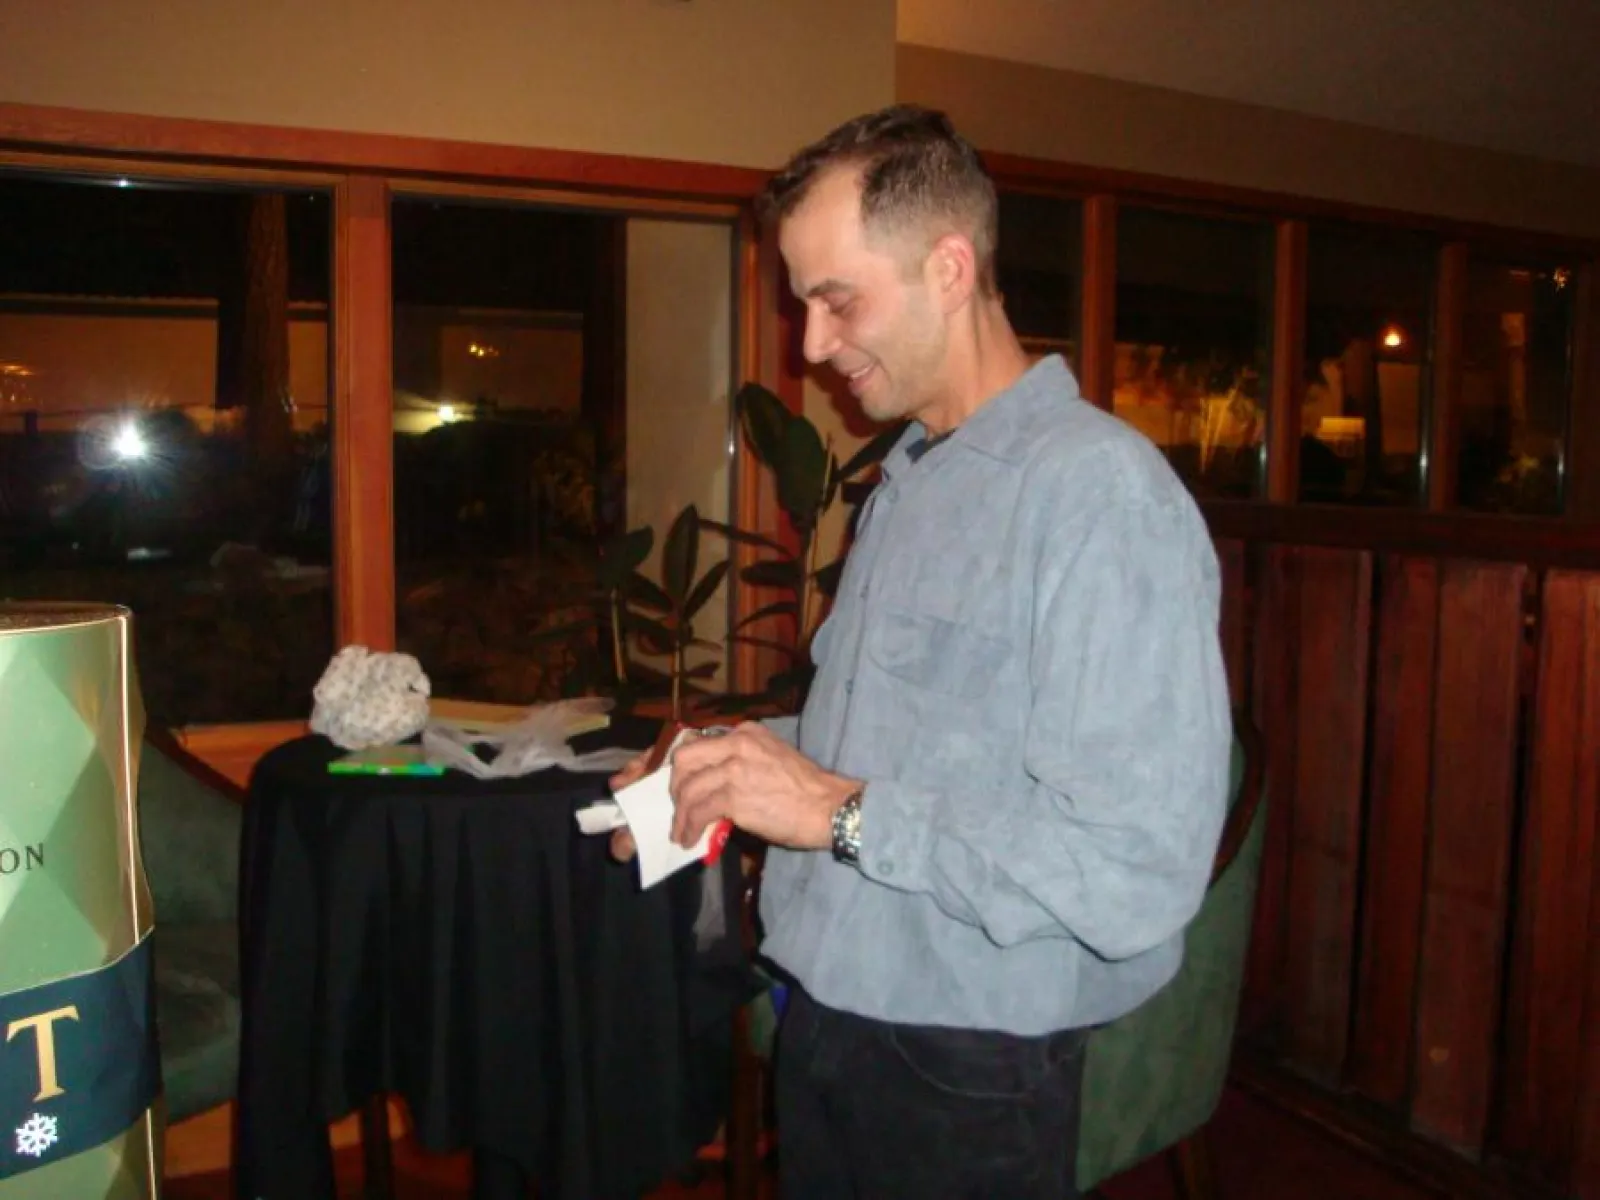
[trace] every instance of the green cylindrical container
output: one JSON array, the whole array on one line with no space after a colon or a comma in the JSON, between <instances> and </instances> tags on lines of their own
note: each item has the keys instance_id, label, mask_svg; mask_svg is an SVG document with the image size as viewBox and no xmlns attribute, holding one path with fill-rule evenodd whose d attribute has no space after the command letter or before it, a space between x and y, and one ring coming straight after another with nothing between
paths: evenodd
<instances>
[{"instance_id":1,"label":"green cylindrical container","mask_svg":"<svg viewBox=\"0 0 1600 1200\"><path fill-rule=\"evenodd\" d=\"M150 952L151 904L139 851L135 789L144 719L133 661L131 615L121 608L75 604L0 605L0 1200L148 1200L159 1195L164 1124L159 1111L160 1076Z\"/></svg>"}]
</instances>

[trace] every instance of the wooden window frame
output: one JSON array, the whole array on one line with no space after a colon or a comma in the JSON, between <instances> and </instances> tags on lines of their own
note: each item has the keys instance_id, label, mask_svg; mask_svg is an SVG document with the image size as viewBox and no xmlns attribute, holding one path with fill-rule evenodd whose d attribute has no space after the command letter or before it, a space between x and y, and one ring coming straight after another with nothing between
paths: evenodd
<instances>
[{"instance_id":1,"label":"wooden window frame","mask_svg":"<svg viewBox=\"0 0 1600 1200\"><path fill-rule=\"evenodd\" d=\"M333 438L334 615L336 644L392 649L396 641L392 427L392 315L390 205L395 196L455 197L728 222L733 233L737 370L783 393L799 395L770 331L778 326L774 243L760 234L750 213L767 173L738 167L398 137L97 113L0 103L0 169L100 178L122 176L169 183L320 189L333 197L330 324ZM183 730L188 743L238 779L262 750L304 729L303 722L274 722ZM777 506L741 441L733 464L735 520L752 528L772 523ZM758 668L743 646L732 663L736 687L753 687Z\"/></svg>"},{"instance_id":2,"label":"wooden window frame","mask_svg":"<svg viewBox=\"0 0 1600 1200\"><path fill-rule=\"evenodd\" d=\"M1268 414L1266 485L1261 499L1200 501L1219 536L1250 536L1246 531L1270 528L1282 539L1333 532L1352 507L1299 500L1300 378L1304 357L1307 241L1310 221L1327 221L1431 234L1441 240L1422 506L1384 510L1383 517L1411 545L1422 531L1457 545L1470 544L1479 530L1488 544L1499 546L1507 522L1537 542L1546 539L1541 529L1557 525L1549 544L1566 546L1572 540L1558 530L1591 525L1600 541L1600 319L1594 297L1600 262L1600 241L1193 181L1185 181L1004 154L984 155L1001 190L1074 199L1083 205L1082 392L1089 401L1109 410L1114 380L1117 215L1123 206L1148 207L1214 218L1268 220L1275 224L1272 373ZM1470 255L1560 257L1573 263L1577 283L1564 510L1559 516L1513 517L1467 512L1456 507L1456 466L1466 265ZM1350 526L1378 536L1372 521L1363 519ZM1290 510L1265 516L1246 512L1266 506Z\"/></svg>"},{"instance_id":3,"label":"wooden window frame","mask_svg":"<svg viewBox=\"0 0 1600 1200\"><path fill-rule=\"evenodd\" d=\"M1600 550L1600 322L1594 300L1600 241L992 153L985 158L1002 188L1078 200L1083 214L1082 372L1086 397L1109 406L1114 372L1116 222L1120 205L1139 204L1220 217L1265 219L1275 223L1274 349L1266 497L1257 501L1205 501L1206 516L1219 536L1445 549L1470 547L1487 556L1591 561ZM756 227L752 204L768 173L743 167L387 135L311 130L0 103L0 168L187 182L327 189L334 197L331 324L336 473L334 500L336 637L387 649L394 644L392 392L389 202L393 195L460 195L648 214L729 218L735 222L740 378L761 381L798 411L805 367L798 352L804 317L787 295L774 238ZM1450 512L1451 382L1460 372L1460 330L1436 344L1426 510L1370 512L1297 502L1295 348L1303 346L1305 222L1321 218L1431 232L1447 243L1440 298L1459 307L1457 271L1469 249L1500 254L1562 255L1574 263L1579 278L1567 509L1563 517L1530 519ZM784 532L770 480L754 468L742 443L735 461L735 512L740 523ZM742 647L733 664L736 687L754 688L762 666ZM236 727L217 736L233 754L261 741ZM291 725L262 726L277 741Z\"/></svg>"}]
</instances>

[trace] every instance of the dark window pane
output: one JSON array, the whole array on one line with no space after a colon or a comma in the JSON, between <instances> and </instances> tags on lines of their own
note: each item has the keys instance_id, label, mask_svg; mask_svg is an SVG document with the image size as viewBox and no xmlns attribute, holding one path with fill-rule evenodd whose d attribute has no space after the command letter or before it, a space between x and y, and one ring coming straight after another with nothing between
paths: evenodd
<instances>
[{"instance_id":1,"label":"dark window pane","mask_svg":"<svg viewBox=\"0 0 1600 1200\"><path fill-rule=\"evenodd\" d=\"M1019 193L1001 193L999 210L998 281L1009 318L1026 348L1035 358L1051 353L1061 353L1076 370L1082 291L1082 207L1078 201Z\"/></svg>"},{"instance_id":2,"label":"dark window pane","mask_svg":"<svg viewBox=\"0 0 1600 1200\"><path fill-rule=\"evenodd\" d=\"M727 521L731 491L730 400L734 354L734 232L727 224L405 198L394 204L395 518L399 646L419 658L438 695L520 704L617 686L609 625L595 616L596 558L607 539L648 525L656 547L642 570L658 582L660 551L674 518L691 502L703 517ZM696 636L717 643L727 634L725 583L695 619ZM667 663L636 637L626 639L629 679L647 681ZM723 653L699 647L690 664L712 663L719 671L698 683L710 688L725 680ZM720 540L707 533L698 558L702 570L726 552Z\"/></svg>"},{"instance_id":3,"label":"dark window pane","mask_svg":"<svg viewBox=\"0 0 1600 1200\"><path fill-rule=\"evenodd\" d=\"M1557 514L1561 509L1571 382L1571 347L1575 292L1571 268L1555 265L1472 260L1469 265L1463 344L1462 409L1460 422L1459 499L1463 508L1529 514Z\"/></svg>"},{"instance_id":4,"label":"dark window pane","mask_svg":"<svg viewBox=\"0 0 1600 1200\"><path fill-rule=\"evenodd\" d=\"M133 609L142 689L152 723L163 726L304 717L311 707L311 689L331 654L328 283L330 205L324 193L217 190L112 179L70 180L0 175L0 588L7 596L111 601Z\"/></svg>"},{"instance_id":5,"label":"dark window pane","mask_svg":"<svg viewBox=\"0 0 1600 1200\"><path fill-rule=\"evenodd\" d=\"M1260 484L1271 339L1273 235L1265 223L1216 219L1130 207L1119 213L1117 247L1115 413L1154 440L1199 495L1246 497L1256 494Z\"/></svg>"},{"instance_id":6,"label":"dark window pane","mask_svg":"<svg viewBox=\"0 0 1600 1200\"><path fill-rule=\"evenodd\" d=\"M1431 239L1403 232L1329 225L1312 227L1308 236L1305 373L1302 395L1301 498L1309 501L1404 505L1417 503L1421 493L1421 466L1431 380L1430 359L1438 247Z\"/></svg>"}]
</instances>

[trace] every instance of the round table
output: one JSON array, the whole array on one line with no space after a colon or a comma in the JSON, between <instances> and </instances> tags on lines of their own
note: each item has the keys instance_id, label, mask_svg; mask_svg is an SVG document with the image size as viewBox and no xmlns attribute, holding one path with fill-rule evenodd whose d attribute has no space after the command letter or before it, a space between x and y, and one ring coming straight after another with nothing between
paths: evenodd
<instances>
[{"instance_id":1,"label":"round table","mask_svg":"<svg viewBox=\"0 0 1600 1200\"><path fill-rule=\"evenodd\" d=\"M243 1022L236 1159L238 1194L261 1200L312 1200L335 1195L326 1125L384 1091L404 1096L422 1146L442 1152L470 1146L476 1153L476 1194L582 1197L634 1196L686 1165L713 1134L725 1107L732 1013L758 989L738 936L737 869L690 869L642 893L633 868L610 861L605 838L578 834L573 811L607 794L605 775L548 770L517 779L480 780L452 770L439 777L337 775L326 768L341 752L323 737L305 737L269 751L253 772L242 841L240 915ZM577 740L578 749L650 745L657 723L619 718L606 733Z\"/></svg>"}]
</instances>

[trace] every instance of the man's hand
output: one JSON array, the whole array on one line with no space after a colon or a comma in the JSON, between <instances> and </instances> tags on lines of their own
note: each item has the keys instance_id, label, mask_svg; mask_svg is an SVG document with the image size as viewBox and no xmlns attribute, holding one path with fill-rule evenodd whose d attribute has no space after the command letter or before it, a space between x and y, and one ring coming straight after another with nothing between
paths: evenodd
<instances>
[{"instance_id":1,"label":"man's hand","mask_svg":"<svg viewBox=\"0 0 1600 1200\"><path fill-rule=\"evenodd\" d=\"M832 844L832 813L862 784L823 770L759 723L747 722L721 736L686 741L674 754L671 788L676 810L672 834L673 841L685 847L693 845L708 826L723 818L731 819L735 825L774 844L799 849L825 849Z\"/></svg>"},{"instance_id":2,"label":"man's hand","mask_svg":"<svg viewBox=\"0 0 1600 1200\"><path fill-rule=\"evenodd\" d=\"M644 750L610 778L610 786L614 793L643 778L647 772L651 750ZM630 861L638 851L630 830L624 826L613 831L610 837L610 853L615 860L622 863Z\"/></svg>"}]
</instances>

